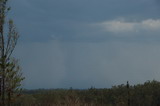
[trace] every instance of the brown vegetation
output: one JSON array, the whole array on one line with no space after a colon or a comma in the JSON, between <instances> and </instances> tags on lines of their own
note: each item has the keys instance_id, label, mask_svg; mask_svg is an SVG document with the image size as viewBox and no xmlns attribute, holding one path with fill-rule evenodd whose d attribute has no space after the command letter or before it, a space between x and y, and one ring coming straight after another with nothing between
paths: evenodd
<instances>
[{"instance_id":1,"label":"brown vegetation","mask_svg":"<svg viewBox=\"0 0 160 106\"><path fill-rule=\"evenodd\" d=\"M129 86L129 90L130 96L128 96L128 85L124 84L118 85L119 86L114 86L111 88L98 89L91 87L90 89L82 90L78 90L68 89L70 90L64 89L59 89L45 90L41 89L37 90L27 90L23 91L23 96L19 99L16 102L13 106L128 106L128 100L130 100L129 106L158 106L160 103L160 82L156 81L148 81L143 84L133 85L135 86Z\"/></svg>"}]
</instances>

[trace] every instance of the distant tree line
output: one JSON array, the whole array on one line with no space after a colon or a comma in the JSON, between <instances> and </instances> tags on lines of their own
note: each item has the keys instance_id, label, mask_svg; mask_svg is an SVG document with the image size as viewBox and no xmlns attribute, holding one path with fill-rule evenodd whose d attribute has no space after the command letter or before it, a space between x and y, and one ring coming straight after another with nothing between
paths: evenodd
<instances>
[{"instance_id":1,"label":"distant tree line","mask_svg":"<svg viewBox=\"0 0 160 106\"><path fill-rule=\"evenodd\" d=\"M139 84L130 86L129 83L125 84L118 85L111 88L97 89L93 87L84 90L72 89L53 89L47 90L43 89L35 90L24 90L23 93L22 97L17 100L13 106L129 106L160 106L160 82L154 80L152 81L148 81L143 84Z\"/></svg>"}]
</instances>

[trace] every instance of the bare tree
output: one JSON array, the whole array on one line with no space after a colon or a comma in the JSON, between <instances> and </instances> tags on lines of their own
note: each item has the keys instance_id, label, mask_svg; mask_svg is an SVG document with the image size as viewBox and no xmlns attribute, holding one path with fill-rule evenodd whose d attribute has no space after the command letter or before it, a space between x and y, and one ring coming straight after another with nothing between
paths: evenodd
<instances>
[{"instance_id":1,"label":"bare tree","mask_svg":"<svg viewBox=\"0 0 160 106\"><path fill-rule=\"evenodd\" d=\"M127 82L127 102L128 106L130 106L130 86L128 80Z\"/></svg>"}]
</instances>

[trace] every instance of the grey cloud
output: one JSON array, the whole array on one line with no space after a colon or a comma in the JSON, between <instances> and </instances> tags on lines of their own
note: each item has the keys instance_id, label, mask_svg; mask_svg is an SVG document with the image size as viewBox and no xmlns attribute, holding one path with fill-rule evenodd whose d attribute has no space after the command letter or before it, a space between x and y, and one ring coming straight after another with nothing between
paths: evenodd
<instances>
[{"instance_id":1,"label":"grey cloud","mask_svg":"<svg viewBox=\"0 0 160 106\"><path fill-rule=\"evenodd\" d=\"M11 2L12 9L10 17L14 19L21 36L17 49L15 51L15 56L20 59L24 74L26 77L24 84L24 88L67 88L71 87L76 88L87 88L92 86L99 87L111 87L111 85L125 83L128 79L133 84L155 79L159 80L159 66L160 60L159 56L160 52L159 41L160 41L159 32L148 32L142 31L135 35L135 33L125 33L128 34L133 34L135 37L121 37L113 36L113 33L101 31L99 27L90 26L90 24L124 17L130 21L134 20L139 21L147 19L159 19L159 11L155 8L155 4L150 0L141 0L137 1L133 0L99 0L101 1L93 0L29 0L15 0ZM145 35L154 35L154 37L148 36Z\"/></svg>"},{"instance_id":2,"label":"grey cloud","mask_svg":"<svg viewBox=\"0 0 160 106\"><path fill-rule=\"evenodd\" d=\"M89 34L93 34L94 33L89 33L95 30L90 28L91 27L86 26L86 24L90 24L98 22L103 22L103 21L115 19L121 17L125 17L126 19L139 20L147 19L152 18L159 18L158 11L154 9L155 5L152 1L148 0L132 1L124 0L120 1L116 0L101 0L99 1L95 0L89 1L91 0L69 0L65 1L59 0L33 0L17 0L13 1L9 1L12 3L10 3L12 7L11 18L12 16L22 36L21 39L28 42L35 41L48 41L51 39L51 35L59 36L62 38L68 40L78 39L74 37L77 35L84 36ZM97 36L100 34L96 32Z\"/></svg>"},{"instance_id":3,"label":"grey cloud","mask_svg":"<svg viewBox=\"0 0 160 106\"><path fill-rule=\"evenodd\" d=\"M67 88L71 87L76 88L88 88L92 86L99 88L107 87L111 87L112 85L124 83L128 80L133 84L141 83L147 80L152 80L154 79L159 80L159 68L160 70L159 64L160 60L159 55L160 54L159 43L134 43L118 42L90 43L63 42L59 41L53 41L49 43L37 43L33 44L21 45L17 48L16 57L21 58L21 62L24 70L24 74L26 78L24 85L25 88Z\"/></svg>"},{"instance_id":4,"label":"grey cloud","mask_svg":"<svg viewBox=\"0 0 160 106\"><path fill-rule=\"evenodd\" d=\"M65 67L63 51L61 49L60 44L55 42L51 43L46 43L43 42L39 43L32 43L22 44L17 47L17 49L14 54L15 54L16 57L20 59L20 63L21 63L24 74L26 78L24 82L25 88L33 89L36 88L52 88L59 85L63 79L65 76L66 70L65 72Z\"/></svg>"}]
</instances>

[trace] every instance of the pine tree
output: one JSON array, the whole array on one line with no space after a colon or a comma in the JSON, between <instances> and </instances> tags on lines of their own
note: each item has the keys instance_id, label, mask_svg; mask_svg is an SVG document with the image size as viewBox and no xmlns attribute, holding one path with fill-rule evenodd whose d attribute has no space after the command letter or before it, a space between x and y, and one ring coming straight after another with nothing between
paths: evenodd
<instances>
[{"instance_id":1,"label":"pine tree","mask_svg":"<svg viewBox=\"0 0 160 106\"><path fill-rule=\"evenodd\" d=\"M0 104L3 106L7 105L6 104L10 105L11 98L12 94L12 91L17 88L18 88L20 83L23 79L22 75L20 75L17 62L13 61L12 57L11 56L16 46L19 35L16 29L12 20L6 20L6 15L9 13L7 12L11 9L7 5L8 0L0 0L0 90L1 102ZM6 29L7 27L5 26L8 26L8 29Z\"/></svg>"}]
</instances>

